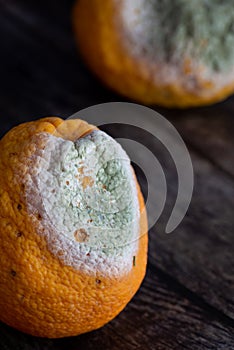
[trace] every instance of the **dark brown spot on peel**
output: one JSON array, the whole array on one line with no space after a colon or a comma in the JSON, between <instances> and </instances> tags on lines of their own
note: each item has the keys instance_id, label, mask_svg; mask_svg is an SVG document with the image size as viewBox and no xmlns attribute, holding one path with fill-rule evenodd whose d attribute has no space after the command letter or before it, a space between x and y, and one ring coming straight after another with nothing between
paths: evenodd
<instances>
[{"instance_id":1,"label":"dark brown spot on peel","mask_svg":"<svg viewBox=\"0 0 234 350\"><path fill-rule=\"evenodd\" d=\"M19 211L22 209L22 205L20 204L19 205L18 203L17 208Z\"/></svg>"},{"instance_id":2,"label":"dark brown spot on peel","mask_svg":"<svg viewBox=\"0 0 234 350\"><path fill-rule=\"evenodd\" d=\"M11 274L14 278L16 275L16 271L12 269L11 270Z\"/></svg>"}]
</instances>

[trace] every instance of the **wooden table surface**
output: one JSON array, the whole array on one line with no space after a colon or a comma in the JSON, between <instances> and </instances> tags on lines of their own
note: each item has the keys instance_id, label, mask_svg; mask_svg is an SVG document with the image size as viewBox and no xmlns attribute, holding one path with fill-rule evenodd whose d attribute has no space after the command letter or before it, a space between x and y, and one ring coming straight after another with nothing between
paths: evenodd
<instances>
[{"instance_id":1,"label":"wooden table surface","mask_svg":"<svg viewBox=\"0 0 234 350\"><path fill-rule=\"evenodd\" d=\"M102 329L76 337L57 340L40 339L23 334L3 324L0 325L0 350L35 350L122 349L126 350L169 349L219 349L229 350L234 349L234 172L234 98L232 97L224 102L210 107L185 110L170 110L154 107L167 117L178 130L187 144L193 163L195 175L195 185L192 203L182 224L170 236L164 233L168 213L165 211L157 224L150 232L149 257L147 274L142 286L133 299L120 315ZM1 40L0 63L0 96L1 136L14 125L48 115L57 115L65 118L81 109L95 104L112 101L127 101L102 86L99 82L86 68L79 57L74 42L70 18L73 1L67 0L28 1L24 0L0 0L0 36ZM176 183L176 173L173 165L153 141L148 140L152 151L158 152L165 169L169 190L166 207L170 208L175 199ZM146 185L142 176L141 183L144 190Z\"/></svg>"}]
</instances>

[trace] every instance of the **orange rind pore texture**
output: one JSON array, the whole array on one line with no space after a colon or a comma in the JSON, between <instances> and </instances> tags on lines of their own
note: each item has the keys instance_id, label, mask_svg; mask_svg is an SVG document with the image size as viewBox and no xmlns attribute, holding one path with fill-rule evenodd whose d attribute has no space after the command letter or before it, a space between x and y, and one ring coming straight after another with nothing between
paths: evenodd
<instances>
[{"instance_id":1,"label":"orange rind pore texture","mask_svg":"<svg viewBox=\"0 0 234 350\"><path fill-rule=\"evenodd\" d=\"M0 142L0 236L0 319L7 324L29 334L36 336L53 338L73 336L99 328L112 319L123 309L137 291L145 274L147 255L147 227L146 216L143 212L144 206L143 198L138 185L138 198L141 212L138 251L131 270L120 275L106 276L102 271L91 274L76 269L63 263L48 247L48 243L41 232L47 228L41 224L43 213L35 207L29 215L27 185L36 169L37 164L34 160L34 154L45 146L40 136L43 133L48 133L67 140L75 140L90 132L95 127L80 120L71 120L65 121L56 117L51 117L19 125L7 133Z\"/></svg>"}]
</instances>

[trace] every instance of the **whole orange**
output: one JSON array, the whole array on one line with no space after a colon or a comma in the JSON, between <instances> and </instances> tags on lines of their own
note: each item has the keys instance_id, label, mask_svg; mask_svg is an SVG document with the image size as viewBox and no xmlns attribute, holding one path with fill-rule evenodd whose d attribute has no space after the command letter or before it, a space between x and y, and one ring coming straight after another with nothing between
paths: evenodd
<instances>
[{"instance_id":1,"label":"whole orange","mask_svg":"<svg viewBox=\"0 0 234 350\"><path fill-rule=\"evenodd\" d=\"M36 336L55 338L76 335L99 328L112 319L125 307L140 286L145 273L147 257L147 224L143 198L126 154L116 142L103 132L81 120L63 120L54 116L19 125L8 132L0 142L0 311L0 320L20 330Z\"/></svg>"},{"instance_id":2,"label":"whole orange","mask_svg":"<svg viewBox=\"0 0 234 350\"><path fill-rule=\"evenodd\" d=\"M111 88L127 97L145 104L157 104L168 107L178 107L182 108L210 104L223 99L234 92L234 33L232 26L234 20L233 1L201 0L200 2L183 0L166 1L156 0L77 0L73 14L74 31L79 50L87 64L98 77Z\"/></svg>"}]
</instances>

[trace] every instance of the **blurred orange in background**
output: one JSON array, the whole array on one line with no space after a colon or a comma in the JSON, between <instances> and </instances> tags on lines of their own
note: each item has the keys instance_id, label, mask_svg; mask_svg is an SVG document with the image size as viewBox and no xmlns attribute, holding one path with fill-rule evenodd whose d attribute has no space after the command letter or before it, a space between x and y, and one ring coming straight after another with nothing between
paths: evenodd
<instances>
[{"instance_id":1,"label":"blurred orange in background","mask_svg":"<svg viewBox=\"0 0 234 350\"><path fill-rule=\"evenodd\" d=\"M75 33L80 51L86 63L97 76L110 88L133 100L148 104L157 104L167 107L186 107L206 105L222 100L234 91L234 13L232 1L197 1L177 0L173 1L147 0L103 0L79 0L74 8L73 19Z\"/></svg>"}]
</instances>

